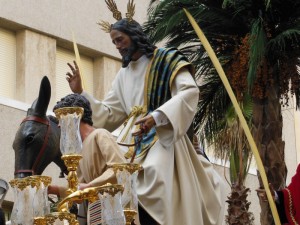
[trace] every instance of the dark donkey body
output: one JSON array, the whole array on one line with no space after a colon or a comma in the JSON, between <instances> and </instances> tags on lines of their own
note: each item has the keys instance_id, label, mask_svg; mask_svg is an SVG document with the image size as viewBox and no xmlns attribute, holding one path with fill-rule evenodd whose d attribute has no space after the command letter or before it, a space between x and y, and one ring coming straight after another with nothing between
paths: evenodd
<instances>
[{"instance_id":1,"label":"dark donkey body","mask_svg":"<svg viewBox=\"0 0 300 225\"><path fill-rule=\"evenodd\" d=\"M13 146L15 153L15 177L20 178L32 175L41 175L47 166L52 162L58 165L64 173L67 173L67 169L61 157L62 155L60 149L60 130L57 123L53 122L46 114L51 95L51 87L48 79L45 75L41 82L38 98L33 102L32 107L28 109L26 118L22 121L14 139Z\"/></svg>"}]
</instances>

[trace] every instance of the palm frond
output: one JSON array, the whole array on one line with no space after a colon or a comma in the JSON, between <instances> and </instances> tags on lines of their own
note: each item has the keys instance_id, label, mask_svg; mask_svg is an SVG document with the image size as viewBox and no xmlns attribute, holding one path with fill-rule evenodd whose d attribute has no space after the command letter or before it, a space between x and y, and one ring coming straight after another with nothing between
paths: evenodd
<instances>
[{"instance_id":1,"label":"palm frond","mask_svg":"<svg viewBox=\"0 0 300 225\"><path fill-rule=\"evenodd\" d=\"M299 49L300 49L299 43L300 39L300 27L296 27L298 28L293 28L285 30L269 41L267 45L267 51L270 52L286 52L288 48L289 51L291 47L295 47Z\"/></svg>"},{"instance_id":2,"label":"palm frond","mask_svg":"<svg viewBox=\"0 0 300 225\"><path fill-rule=\"evenodd\" d=\"M266 34L263 28L263 21L261 17L260 17L255 21L254 21L251 32L250 46L250 54L249 58L250 58L249 64L248 79L248 83L251 89L253 86L254 81L256 77L256 73L258 66L260 66L261 62L264 57L267 39L266 41Z\"/></svg>"}]
</instances>

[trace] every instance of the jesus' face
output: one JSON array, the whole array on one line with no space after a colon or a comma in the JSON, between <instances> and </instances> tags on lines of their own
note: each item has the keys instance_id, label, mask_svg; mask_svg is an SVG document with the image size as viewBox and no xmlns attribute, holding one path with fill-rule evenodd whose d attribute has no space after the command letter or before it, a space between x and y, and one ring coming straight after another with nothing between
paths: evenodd
<instances>
[{"instance_id":1,"label":"jesus' face","mask_svg":"<svg viewBox=\"0 0 300 225\"><path fill-rule=\"evenodd\" d=\"M123 65L121 66L126 67L127 67L130 61L133 60L137 60L140 56L139 52L138 54L138 49L136 45L131 39L128 35L120 31L116 30L112 30L110 33L111 38L114 45L115 45L122 57Z\"/></svg>"}]
</instances>

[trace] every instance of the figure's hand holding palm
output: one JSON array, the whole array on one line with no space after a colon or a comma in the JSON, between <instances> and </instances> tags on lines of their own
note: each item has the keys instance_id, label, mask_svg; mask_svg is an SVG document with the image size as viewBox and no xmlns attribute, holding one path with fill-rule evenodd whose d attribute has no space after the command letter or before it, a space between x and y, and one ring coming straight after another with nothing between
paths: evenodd
<instances>
[{"instance_id":1,"label":"figure's hand holding palm","mask_svg":"<svg viewBox=\"0 0 300 225\"><path fill-rule=\"evenodd\" d=\"M256 189L256 193L257 191L258 196L263 202L267 202L268 201L265 189L259 188L261 189ZM272 184L270 182L269 184L269 188L272 196L275 201L275 191Z\"/></svg>"},{"instance_id":2,"label":"figure's hand holding palm","mask_svg":"<svg viewBox=\"0 0 300 225\"><path fill-rule=\"evenodd\" d=\"M152 115L148 115L139 120L135 122L135 125L140 125L140 129L139 129L133 133L131 134L134 136L140 136L144 134L146 134L150 131L152 127L156 125L155 121Z\"/></svg>"}]
</instances>

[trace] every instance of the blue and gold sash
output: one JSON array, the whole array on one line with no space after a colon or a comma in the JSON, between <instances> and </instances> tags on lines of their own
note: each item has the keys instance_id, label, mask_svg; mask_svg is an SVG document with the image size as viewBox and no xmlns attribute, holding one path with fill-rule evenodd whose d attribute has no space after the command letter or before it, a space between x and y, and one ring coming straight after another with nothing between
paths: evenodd
<instances>
[{"instance_id":1,"label":"blue and gold sash","mask_svg":"<svg viewBox=\"0 0 300 225\"><path fill-rule=\"evenodd\" d=\"M181 68L187 67L193 75L194 70L192 66L187 59L181 52L174 48L159 48L154 51L153 57L149 65L148 70L146 74L145 81L145 86L144 103L147 111L144 116L152 112L163 104L171 98L171 87L173 79ZM128 152L125 155L126 159L132 157L135 148L137 148L136 154L136 158L142 157L147 154L148 150L151 148L158 138L157 136L155 126L149 132L143 136L141 142L134 147L130 147ZM139 140L135 139L134 141L136 144Z\"/></svg>"}]
</instances>

